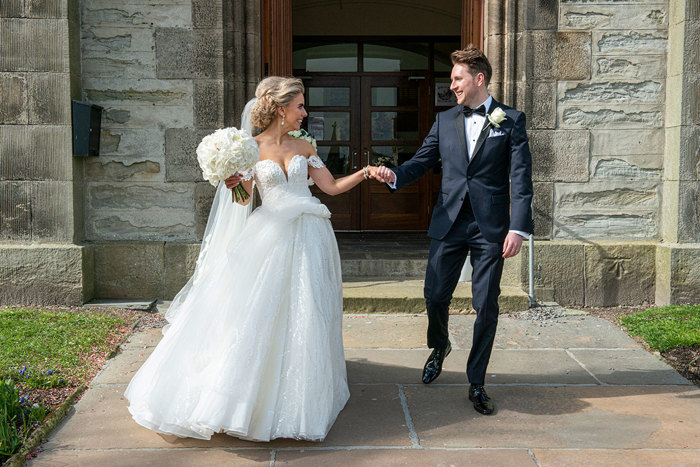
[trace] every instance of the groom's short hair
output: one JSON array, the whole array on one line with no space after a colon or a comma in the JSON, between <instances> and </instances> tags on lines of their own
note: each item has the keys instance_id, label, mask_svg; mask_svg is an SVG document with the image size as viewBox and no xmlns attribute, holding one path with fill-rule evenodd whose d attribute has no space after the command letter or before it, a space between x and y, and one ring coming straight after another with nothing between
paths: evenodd
<instances>
[{"instance_id":1,"label":"groom's short hair","mask_svg":"<svg viewBox=\"0 0 700 467\"><path fill-rule=\"evenodd\" d=\"M453 51L450 57L453 65L460 63L461 64L467 65L472 75L475 76L479 73L484 74L485 84L488 85L492 75L492 68L487 58L482 51L473 44L470 44L462 50Z\"/></svg>"}]
</instances>

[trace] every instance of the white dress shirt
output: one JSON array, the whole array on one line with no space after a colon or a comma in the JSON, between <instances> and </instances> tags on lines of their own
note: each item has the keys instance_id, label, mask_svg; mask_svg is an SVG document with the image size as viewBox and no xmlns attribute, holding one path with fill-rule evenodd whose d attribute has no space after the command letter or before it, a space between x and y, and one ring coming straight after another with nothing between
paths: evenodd
<instances>
[{"instance_id":1,"label":"white dress shirt","mask_svg":"<svg viewBox=\"0 0 700 467\"><path fill-rule=\"evenodd\" d=\"M465 134L469 159L473 158L473 151L482 129L486 120L486 116L482 116L473 112L469 117L465 116ZM487 112L493 99L490 94L482 104ZM508 232L514 232L526 239L530 239L530 234L521 231L511 230ZM388 186L393 189L396 189L397 176L394 172L394 182L387 182Z\"/></svg>"}]
</instances>

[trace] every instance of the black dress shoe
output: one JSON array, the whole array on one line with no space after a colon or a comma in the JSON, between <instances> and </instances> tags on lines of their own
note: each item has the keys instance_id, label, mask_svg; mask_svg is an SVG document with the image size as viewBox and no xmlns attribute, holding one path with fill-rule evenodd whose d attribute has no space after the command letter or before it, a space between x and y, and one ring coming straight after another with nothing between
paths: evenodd
<instances>
[{"instance_id":1,"label":"black dress shoe","mask_svg":"<svg viewBox=\"0 0 700 467\"><path fill-rule=\"evenodd\" d=\"M444 359L451 352L451 346L448 341L446 348L442 349L435 348L430 355L424 367L422 378L423 383L429 384L439 376L441 372Z\"/></svg>"},{"instance_id":2,"label":"black dress shoe","mask_svg":"<svg viewBox=\"0 0 700 467\"><path fill-rule=\"evenodd\" d=\"M473 402L473 405L476 411L480 413L485 415L489 415L493 413L494 409L494 405L486 393L485 389L483 385L471 384L469 391L469 400Z\"/></svg>"}]
</instances>

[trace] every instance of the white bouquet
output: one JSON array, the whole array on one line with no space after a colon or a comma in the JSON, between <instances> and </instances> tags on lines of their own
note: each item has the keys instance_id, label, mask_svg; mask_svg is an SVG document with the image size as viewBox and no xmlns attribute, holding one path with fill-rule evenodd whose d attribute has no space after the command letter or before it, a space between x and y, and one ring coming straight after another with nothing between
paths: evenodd
<instances>
[{"instance_id":1,"label":"white bouquet","mask_svg":"<svg viewBox=\"0 0 700 467\"><path fill-rule=\"evenodd\" d=\"M210 182L215 188L222 181L237 173L251 170L259 159L259 147L251 135L246 131L231 127L218 130L202 139L196 150L197 157L204 179ZM232 191L233 201L246 201L250 196L240 183Z\"/></svg>"},{"instance_id":2,"label":"white bouquet","mask_svg":"<svg viewBox=\"0 0 700 467\"><path fill-rule=\"evenodd\" d=\"M302 139L307 141L315 148L313 149L317 149L317 144L315 139L304 129L299 129L301 130L296 130L288 132L288 134L296 138Z\"/></svg>"}]
</instances>

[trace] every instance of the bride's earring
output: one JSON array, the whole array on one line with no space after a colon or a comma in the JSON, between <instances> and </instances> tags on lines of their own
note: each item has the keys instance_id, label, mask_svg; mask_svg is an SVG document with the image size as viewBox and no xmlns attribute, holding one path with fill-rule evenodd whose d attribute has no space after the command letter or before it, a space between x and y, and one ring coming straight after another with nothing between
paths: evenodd
<instances>
[{"instance_id":1,"label":"bride's earring","mask_svg":"<svg viewBox=\"0 0 700 467\"><path fill-rule=\"evenodd\" d=\"M284 126L285 120L285 116L283 115L282 117L281 126Z\"/></svg>"}]
</instances>

